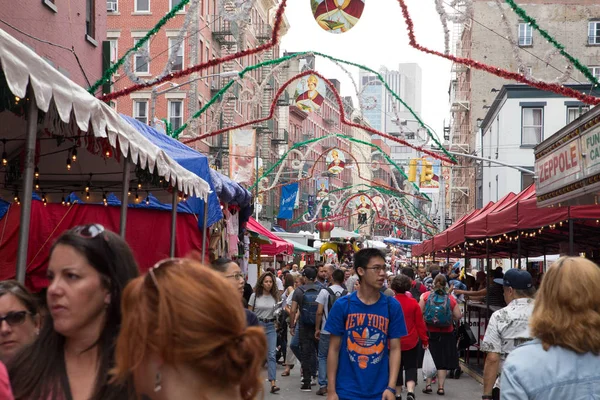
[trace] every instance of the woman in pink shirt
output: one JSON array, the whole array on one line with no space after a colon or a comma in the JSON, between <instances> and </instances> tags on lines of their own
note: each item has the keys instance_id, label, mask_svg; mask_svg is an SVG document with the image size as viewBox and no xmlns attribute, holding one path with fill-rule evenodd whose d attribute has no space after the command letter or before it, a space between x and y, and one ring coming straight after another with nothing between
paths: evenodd
<instances>
[{"instance_id":1,"label":"woman in pink shirt","mask_svg":"<svg viewBox=\"0 0 600 400\"><path fill-rule=\"evenodd\" d=\"M428 336L421 309L418 302L410 296L411 280L407 275L397 275L392 281L391 288L396 293L395 298L400 302L404 315L408 335L401 338L401 349L402 353L400 370L397 381L397 393L401 393L403 384L403 369L406 376L406 386L408 391L407 400L415 400L414 391L416 384L419 352L418 343L420 338L423 348L428 348Z\"/></svg>"},{"instance_id":2,"label":"woman in pink shirt","mask_svg":"<svg viewBox=\"0 0 600 400\"><path fill-rule=\"evenodd\" d=\"M5 366L0 361L0 399L5 400L14 400L10 385L8 373Z\"/></svg>"}]
</instances>

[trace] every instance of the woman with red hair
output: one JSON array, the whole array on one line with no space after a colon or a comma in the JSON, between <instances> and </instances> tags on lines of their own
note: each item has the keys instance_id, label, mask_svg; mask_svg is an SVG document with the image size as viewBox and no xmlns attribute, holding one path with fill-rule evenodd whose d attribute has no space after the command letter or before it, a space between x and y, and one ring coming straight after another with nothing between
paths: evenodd
<instances>
[{"instance_id":1,"label":"woman with red hair","mask_svg":"<svg viewBox=\"0 0 600 400\"><path fill-rule=\"evenodd\" d=\"M156 264L147 274L132 281L125 289L122 302L123 320L116 347L114 379L119 382L125 382L132 376L136 393L152 400L198 399L203 398L214 400L253 400L262 388L260 374L266 352L266 337L261 327L246 328L246 318L237 296L231 296L231 285L218 273L192 260L184 259L167 259Z\"/></svg>"}]
</instances>

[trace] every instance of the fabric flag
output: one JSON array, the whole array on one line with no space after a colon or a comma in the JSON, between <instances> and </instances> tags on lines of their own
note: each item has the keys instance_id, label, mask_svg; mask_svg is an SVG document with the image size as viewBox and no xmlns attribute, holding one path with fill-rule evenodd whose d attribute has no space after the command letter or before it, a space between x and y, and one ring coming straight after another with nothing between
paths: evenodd
<instances>
[{"instance_id":1,"label":"fabric flag","mask_svg":"<svg viewBox=\"0 0 600 400\"><path fill-rule=\"evenodd\" d=\"M298 192L298 183L293 183L282 187L279 212L277 218L282 219L293 219L294 206Z\"/></svg>"}]
</instances>

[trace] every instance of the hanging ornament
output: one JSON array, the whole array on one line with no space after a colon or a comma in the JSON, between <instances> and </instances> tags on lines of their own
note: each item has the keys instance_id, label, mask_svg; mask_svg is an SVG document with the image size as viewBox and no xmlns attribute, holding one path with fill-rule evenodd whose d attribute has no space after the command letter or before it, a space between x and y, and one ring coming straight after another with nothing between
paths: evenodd
<instances>
[{"instance_id":1,"label":"hanging ornament","mask_svg":"<svg viewBox=\"0 0 600 400\"><path fill-rule=\"evenodd\" d=\"M328 172L332 174L337 175L343 171L346 164L345 153L339 149L333 149L327 154L326 159Z\"/></svg>"},{"instance_id":2,"label":"hanging ornament","mask_svg":"<svg viewBox=\"0 0 600 400\"><path fill-rule=\"evenodd\" d=\"M310 0L311 7L313 15L316 21L321 28L330 33L343 33L353 28L358 22L363 12L365 4L364 0Z\"/></svg>"},{"instance_id":3,"label":"hanging ornament","mask_svg":"<svg viewBox=\"0 0 600 400\"><path fill-rule=\"evenodd\" d=\"M334 229L334 225L332 222L324 221L323 221L316 223L315 228L319 231L321 240L325 240L330 239L331 235L331 231Z\"/></svg>"},{"instance_id":4,"label":"hanging ornament","mask_svg":"<svg viewBox=\"0 0 600 400\"><path fill-rule=\"evenodd\" d=\"M298 83L295 95L296 106L303 111L307 112L318 111L323 104L326 91L325 83L315 75L311 74L301 79Z\"/></svg>"}]
</instances>

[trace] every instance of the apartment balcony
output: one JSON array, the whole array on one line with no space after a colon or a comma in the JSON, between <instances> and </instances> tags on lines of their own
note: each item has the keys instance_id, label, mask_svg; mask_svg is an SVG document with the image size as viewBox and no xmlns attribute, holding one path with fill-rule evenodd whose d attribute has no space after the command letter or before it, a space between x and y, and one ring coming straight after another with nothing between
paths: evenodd
<instances>
[{"instance_id":1,"label":"apartment balcony","mask_svg":"<svg viewBox=\"0 0 600 400\"><path fill-rule=\"evenodd\" d=\"M452 103L450 111L454 113L469 112L470 110L470 103L471 91L462 91L458 90L453 92L453 96Z\"/></svg>"},{"instance_id":2,"label":"apartment balcony","mask_svg":"<svg viewBox=\"0 0 600 400\"><path fill-rule=\"evenodd\" d=\"M226 21L223 17L216 15L210 15L208 20L212 21L212 35L215 40L219 43L223 45L228 45L237 44L233 36L238 25L233 24L229 21Z\"/></svg>"},{"instance_id":3,"label":"apartment balcony","mask_svg":"<svg viewBox=\"0 0 600 400\"><path fill-rule=\"evenodd\" d=\"M255 32L255 35L258 40L267 41L271 39L272 38L273 28L268 24L263 24L259 26L258 26Z\"/></svg>"},{"instance_id":4,"label":"apartment balcony","mask_svg":"<svg viewBox=\"0 0 600 400\"><path fill-rule=\"evenodd\" d=\"M271 143L276 145L281 144L288 144L289 139L289 135L287 130L285 129L277 129L273 134L272 138L271 139Z\"/></svg>"}]
</instances>

